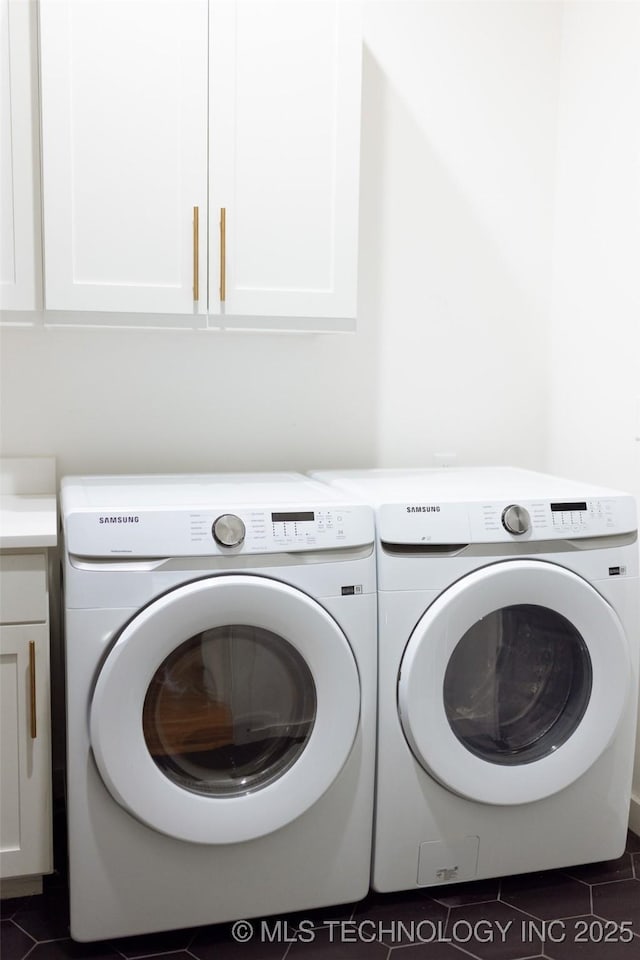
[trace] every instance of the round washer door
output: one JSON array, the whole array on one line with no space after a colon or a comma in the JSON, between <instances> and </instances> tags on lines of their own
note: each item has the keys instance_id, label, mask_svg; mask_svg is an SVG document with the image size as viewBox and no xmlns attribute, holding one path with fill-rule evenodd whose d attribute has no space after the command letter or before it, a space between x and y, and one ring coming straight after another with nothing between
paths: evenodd
<instances>
[{"instance_id":1,"label":"round washer door","mask_svg":"<svg viewBox=\"0 0 640 960\"><path fill-rule=\"evenodd\" d=\"M118 803L149 827L177 839L206 844L223 844L249 840L273 832L298 817L322 796L341 770L351 750L358 727L360 707L359 672L350 646L340 627L318 603L300 591L277 581L250 575L222 575L185 584L150 603L124 628L105 660L97 680L90 709L90 737L95 760L104 783Z\"/></svg>"},{"instance_id":2,"label":"round washer door","mask_svg":"<svg viewBox=\"0 0 640 960\"><path fill-rule=\"evenodd\" d=\"M610 743L619 724L631 676L631 666L623 628L614 610L590 584L570 571L549 562L517 560L495 563L464 577L439 596L419 620L405 648L398 681L398 707L404 734L417 761L448 789L464 797L485 803L508 805L534 801L561 791L588 770Z\"/></svg>"}]
</instances>

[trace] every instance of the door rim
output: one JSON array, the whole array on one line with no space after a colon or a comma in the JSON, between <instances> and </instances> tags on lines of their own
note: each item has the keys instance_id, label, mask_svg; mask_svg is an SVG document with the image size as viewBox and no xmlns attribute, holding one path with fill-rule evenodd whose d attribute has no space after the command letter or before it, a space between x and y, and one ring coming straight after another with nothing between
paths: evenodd
<instances>
[{"instance_id":1,"label":"door rim","mask_svg":"<svg viewBox=\"0 0 640 960\"><path fill-rule=\"evenodd\" d=\"M206 844L226 844L249 840L274 832L302 814L321 797L338 776L351 751L358 729L360 713L360 678L354 654L341 627L319 603L300 590L282 582L261 576L224 574L205 578L177 587L151 602L124 627L105 659L97 679L91 701L89 723L91 747L100 776L114 799L127 811L154 830L177 839ZM142 728L142 707L151 678L164 659L181 644L201 631L236 622L272 631L293 646L307 662L316 688L317 712L309 740L296 762L274 781L252 793L233 797L213 797L189 792L165 777L148 751Z\"/></svg>"},{"instance_id":2,"label":"door rim","mask_svg":"<svg viewBox=\"0 0 640 960\"><path fill-rule=\"evenodd\" d=\"M442 593L421 616L408 641L401 660L397 691L399 718L404 735L417 762L449 790L471 800L502 806L536 801L560 791L584 774L597 760L611 742L620 722L630 681L631 663L624 630L615 611L587 580L559 565L543 560L503 560L467 574ZM589 701L576 730L554 751L537 760L510 766L496 764L471 753L453 732L446 715L443 696L444 675L452 652L466 631L483 616L508 605L526 603L546 607L566 618L579 632L587 648L592 666L592 686Z\"/></svg>"}]
</instances>

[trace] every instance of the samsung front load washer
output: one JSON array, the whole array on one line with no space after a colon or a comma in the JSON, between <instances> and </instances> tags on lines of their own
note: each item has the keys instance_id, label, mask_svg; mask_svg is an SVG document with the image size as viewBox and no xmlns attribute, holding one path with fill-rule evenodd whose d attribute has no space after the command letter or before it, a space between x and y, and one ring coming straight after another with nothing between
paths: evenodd
<instances>
[{"instance_id":1,"label":"samsung front load washer","mask_svg":"<svg viewBox=\"0 0 640 960\"><path fill-rule=\"evenodd\" d=\"M364 499L376 507L379 599L379 712L373 886L388 891L541 870L618 857L624 851L629 809L636 723L639 629L638 550L634 499L621 493L508 467L441 470L393 470L316 473L316 477Z\"/></svg>"},{"instance_id":2,"label":"samsung front load washer","mask_svg":"<svg viewBox=\"0 0 640 960\"><path fill-rule=\"evenodd\" d=\"M67 706L69 874L72 937L87 941L316 907L362 898L369 888L373 798L376 674L376 604L373 512L349 497L296 474L196 476L70 477L62 481Z\"/></svg>"}]
</instances>

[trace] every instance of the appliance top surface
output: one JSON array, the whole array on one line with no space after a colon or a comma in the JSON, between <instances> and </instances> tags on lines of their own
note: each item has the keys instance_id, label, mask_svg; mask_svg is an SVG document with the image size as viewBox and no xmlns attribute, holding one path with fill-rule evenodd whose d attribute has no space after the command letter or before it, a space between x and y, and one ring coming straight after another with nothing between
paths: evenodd
<instances>
[{"instance_id":1,"label":"appliance top surface","mask_svg":"<svg viewBox=\"0 0 640 960\"><path fill-rule=\"evenodd\" d=\"M354 498L342 491L295 472L268 473L232 473L187 475L69 476L61 480L61 498L63 512L80 511L124 510L128 511L146 508L158 510L180 510L198 507L218 507L229 510L239 507L289 505L321 506L354 503Z\"/></svg>"},{"instance_id":2,"label":"appliance top surface","mask_svg":"<svg viewBox=\"0 0 640 960\"><path fill-rule=\"evenodd\" d=\"M380 507L386 504L401 504L426 498L444 503L469 503L496 500L514 501L519 500L554 499L614 498L628 496L625 492L518 468L498 466L492 467L426 468L314 471L313 476L362 498L375 507Z\"/></svg>"},{"instance_id":3,"label":"appliance top surface","mask_svg":"<svg viewBox=\"0 0 640 960\"><path fill-rule=\"evenodd\" d=\"M61 480L61 508L67 553L80 557L142 558L197 556L225 556L337 550L373 544L375 534L372 508L361 499L297 473L232 473L204 475L75 476Z\"/></svg>"}]
</instances>

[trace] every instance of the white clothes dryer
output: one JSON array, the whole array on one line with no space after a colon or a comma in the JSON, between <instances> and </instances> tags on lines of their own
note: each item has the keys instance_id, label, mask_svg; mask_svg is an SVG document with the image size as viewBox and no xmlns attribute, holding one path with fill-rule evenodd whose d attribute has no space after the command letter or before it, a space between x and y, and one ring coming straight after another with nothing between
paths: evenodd
<instances>
[{"instance_id":1,"label":"white clothes dryer","mask_svg":"<svg viewBox=\"0 0 640 960\"><path fill-rule=\"evenodd\" d=\"M376 610L373 512L344 494L296 474L198 476L72 477L62 480L67 709L69 870L72 937L87 941L317 907L361 898L369 889L374 778L376 669Z\"/></svg>"},{"instance_id":2,"label":"white clothes dryer","mask_svg":"<svg viewBox=\"0 0 640 960\"><path fill-rule=\"evenodd\" d=\"M636 723L639 632L638 550L634 499L621 493L517 469L503 468L318 472L314 475L376 507L379 599L379 709L376 807L374 833L373 886L381 892L540 870L617 857L624 851L629 809Z\"/></svg>"}]
</instances>

